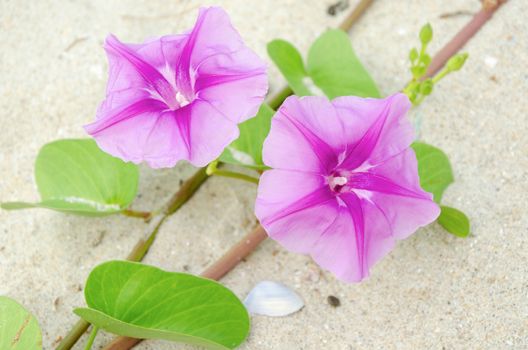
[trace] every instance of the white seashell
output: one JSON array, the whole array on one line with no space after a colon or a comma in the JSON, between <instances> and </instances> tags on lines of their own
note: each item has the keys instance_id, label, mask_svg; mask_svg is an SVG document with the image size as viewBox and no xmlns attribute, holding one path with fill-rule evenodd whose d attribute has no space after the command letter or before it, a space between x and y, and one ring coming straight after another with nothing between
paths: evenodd
<instances>
[{"instance_id":1,"label":"white seashell","mask_svg":"<svg viewBox=\"0 0 528 350\"><path fill-rule=\"evenodd\" d=\"M249 313L254 314L276 317L287 316L300 310L304 305L304 303L298 294L288 287L280 283L271 281L261 281L252 289L244 301L244 303Z\"/></svg>"}]
</instances>

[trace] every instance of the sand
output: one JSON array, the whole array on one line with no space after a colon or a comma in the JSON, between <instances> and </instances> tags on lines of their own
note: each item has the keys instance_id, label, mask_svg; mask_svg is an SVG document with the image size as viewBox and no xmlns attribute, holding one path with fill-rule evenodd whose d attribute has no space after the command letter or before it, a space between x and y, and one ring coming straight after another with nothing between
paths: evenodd
<instances>
[{"instance_id":1,"label":"sand","mask_svg":"<svg viewBox=\"0 0 528 350\"><path fill-rule=\"evenodd\" d=\"M444 203L463 209L472 220L472 236L464 240L451 236L435 223L400 243L395 250L372 270L371 278L361 284L346 285L320 269L308 258L287 252L270 240L222 281L243 298L256 283L265 279L277 280L295 289L307 304L301 312L285 318L252 317L252 331L244 349L528 349L528 217L525 213L528 197L528 131L526 98L528 90L528 1L510 0L465 48L471 56L463 70L442 82L431 97L411 114L422 119L420 138L445 150L453 163L456 181L445 194ZM42 144L60 138L85 136L81 126L91 120L104 92L106 77L106 59L100 44L110 31L129 42L184 30L193 24L198 6L211 1L39 1L27 2L0 0L0 116L3 128L0 138L0 201L38 199L33 177L33 161ZM71 308L84 305L82 289L89 271L100 262L124 257L147 227L140 220L118 216L99 219L76 217L39 209L13 212L0 211L0 294L15 298L34 313L42 325L45 349L51 349L76 319ZM170 270L199 273L255 225L252 210L256 190L253 185L215 177L206 183L186 206L166 222L145 262ZM442 13L479 10L478 0L400 0L378 0L351 32L353 46L385 94L400 90L407 79L407 54L423 22L431 22L437 35L431 51L439 49L470 17L466 14L440 19ZM265 43L276 37L288 39L304 51L321 31L338 23L344 14L329 17L325 8L334 1L229 1L216 2L226 8L248 45L266 58ZM194 171L184 163L171 170L153 170L141 166L140 194L133 207L148 210L164 202L178 187L178 182ZM160 341L147 341L137 349L182 349L181 345ZM284 82L274 67L270 67L271 91L279 89ZM342 306L335 308L326 303L329 294L339 298ZM102 345L111 336L102 334L95 344Z\"/></svg>"}]
</instances>

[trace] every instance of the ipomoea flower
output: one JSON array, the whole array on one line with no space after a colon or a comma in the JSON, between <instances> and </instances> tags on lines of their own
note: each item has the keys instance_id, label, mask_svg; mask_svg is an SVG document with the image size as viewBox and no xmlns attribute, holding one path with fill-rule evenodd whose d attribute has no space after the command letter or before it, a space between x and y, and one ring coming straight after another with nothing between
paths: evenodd
<instances>
[{"instance_id":1,"label":"ipomoea flower","mask_svg":"<svg viewBox=\"0 0 528 350\"><path fill-rule=\"evenodd\" d=\"M415 154L409 146L413 139L413 129L405 114L411 106L408 98L401 93L383 99L376 99L352 97L340 97L330 101L322 97L289 97L273 118L271 130L264 144L263 157L265 164L272 168L263 174L260 181L255 211L258 218L270 236L290 250L311 255L318 264L331 271L340 279L350 282L360 281L369 274L369 268L393 248L396 240L406 238L418 228L432 222L439 214L439 208L432 200L432 195L420 188Z\"/></svg>"},{"instance_id":2,"label":"ipomoea flower","mask_svg":"<svg viewBox=\"0 0 528 350\"><path fill-rule=\"evenodd\" d=\"M98 109L96 121L84 127L103 150L126 161L137 163L145 161L152 167L172 167L180 160L187 160L196 166L203 166L218 157L226 146L238 137L239 132L237 124L255 115L267 91L266 64L255 53L245 46L240 36L232 26L226 13L220 8L201 8L195 27L189 33L161 37L141 44L124 44L111 34L106 40L105 47L109 61L109 80L107 86L106 98Z\"/></svg>"}]
</instances>

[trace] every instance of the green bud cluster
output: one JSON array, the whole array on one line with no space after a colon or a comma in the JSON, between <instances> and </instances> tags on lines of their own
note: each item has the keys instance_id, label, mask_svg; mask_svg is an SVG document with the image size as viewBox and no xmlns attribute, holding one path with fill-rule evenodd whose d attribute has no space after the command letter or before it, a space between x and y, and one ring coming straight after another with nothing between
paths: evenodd
<instances>
[{"instance_id":1,"label":"green bud cluster","mask_svg":"<svg viewBox=\"0 0 528 350\"><path fill-rule=\"evenodd\" d=\"M410 67L410 71L412 75L412 79L403 91L409 98L413 105L417 105L421 103L425 97L431 94L436 83L445 76L452 72L460 70L463 66L468 56L468 53L455 54L450 58L443 69L432 78L426 78L427 70L431 62L431 56L426 52L428 44L433 40L433 30L431 25L428 23L420 29L419 37L421 44L420 49L412 48L409 53Z\"/></svg>"}]
</instances>

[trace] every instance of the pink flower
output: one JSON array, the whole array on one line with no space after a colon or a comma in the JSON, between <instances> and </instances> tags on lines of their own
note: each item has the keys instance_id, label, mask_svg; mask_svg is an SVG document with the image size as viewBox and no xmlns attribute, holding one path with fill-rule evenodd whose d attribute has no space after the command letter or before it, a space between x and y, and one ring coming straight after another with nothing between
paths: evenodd
<instances>
[{"instance_id":1,"label":"pink flower","mask_svg":"<svg viewBox=\"0 0 528 350\"><path fill-rule=\"evenodd\" d=\"M410 146L413 139L413 128L404 115L410 107L409 99L401 93L384 99L369 99L354 97L340 97L330 101L321 97L288 98L273 118L271 130L264 144L263 155L265 164L273 168L261 176L255 210L257 216L269 235L290 250L311 255L318 264L331 271L340 279L350 282L360 281L369 274L369 268L393 248L396 240L406 238L421 226L429 224L439 215L439 208L432 200L432 195L422 190L419 184L416 156Z\"/></svg>"},{"instance_id":2,"label":"pink flower","mask_svg":"<svg viewBox=\"0 0 528 350\"><path fill-rule=\"evenodd\" d=\"M124 44L111 34L104 45L109 61L109 80L107 86L106 98L98 109L96 121L84 127L103 150L126 161L137 163L145 161L152 167L172 167L180 160L187 160L196 166L203 166L217 158L226 146L238 137L239 133L237 124L254 116L267 91L266 65L255 53L245 46L240 36L232 26L226 13L220 8L201 8L195 27L189 33L161 37L141 44Z\"/></svg>"}]
</instances>

